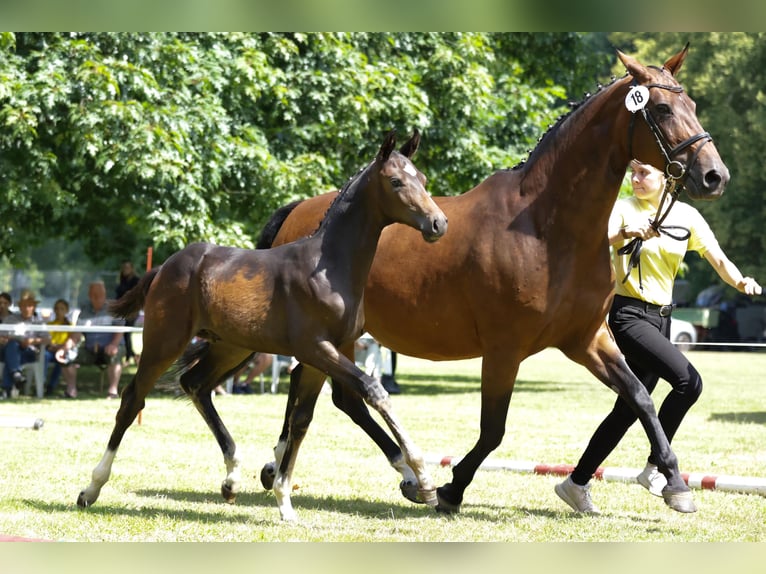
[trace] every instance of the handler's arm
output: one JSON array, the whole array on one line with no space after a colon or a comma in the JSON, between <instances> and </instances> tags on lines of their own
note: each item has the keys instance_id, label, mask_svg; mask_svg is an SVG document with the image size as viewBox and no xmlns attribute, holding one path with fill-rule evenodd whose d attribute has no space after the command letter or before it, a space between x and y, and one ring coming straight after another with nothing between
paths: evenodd
<instances>
[{"instance_id":1,"label":"handler's arm","mask_svg":"<svg viewBox=\"0 0 766 574\"><path fill-rule=\"evenodd\" d=\"M761 295L762 289L753 277L744 277L737 267L725 254L720 248L715 248L707 251L704 256L718 274L725 282L734 287L739 291L748 295Z\"/></svg>"}]
</instances>

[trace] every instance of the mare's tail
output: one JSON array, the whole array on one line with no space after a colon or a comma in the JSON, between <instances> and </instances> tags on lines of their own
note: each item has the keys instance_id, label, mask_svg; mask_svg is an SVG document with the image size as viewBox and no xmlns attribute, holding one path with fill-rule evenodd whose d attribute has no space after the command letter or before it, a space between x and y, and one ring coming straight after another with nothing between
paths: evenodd
<instances>
[{"instance_id":1,"label":"mare's tail","mask_svg":"<svg viewBox=\"0 0 766 574\"><path fill-rule=\"evenodd\" d=\"M277 209L272 215L265 225L259 237L256 245L256 249L267 249L271 247L276 236L284 222L297 205L304 200L297 200Z\"/></svg>"},{"instance_id":2,"label":"mare's tail","mask_svg":"<svg viewBox=\"0 0 766 574\"><path fill-rule=\"evenodd\" d=\"M126 318L137 315L142 308L149 288L160 267L155 267L142 276L137 285L127 292L117 300L109 303L109 310L114 316Z\"/></svg>"}]
</instances>

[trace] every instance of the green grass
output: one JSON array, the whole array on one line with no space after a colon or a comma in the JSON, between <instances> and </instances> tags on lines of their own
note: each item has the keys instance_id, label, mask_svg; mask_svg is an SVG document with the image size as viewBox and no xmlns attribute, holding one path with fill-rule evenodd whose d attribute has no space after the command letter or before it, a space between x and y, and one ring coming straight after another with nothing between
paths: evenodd
<instances>
[{"instance_id":1,"label":"green grass","mask_svg":"<svg viewBox=\"0 0 766 574\"><path fill-rule=\"evenodd\" d=\"M216 402L244 457L243 490L234 505L224 504L218 491L225 472L221 454L207 427L188 401L174 398L172 388L164 386L149 396L141 425L134 424L126 434L109 480L95 506L83 511L74 504L79 491L88 484L91 471L104 451L118 405L98 393L97 370L81 371L79 400L23 398L0 402L0 416L31 416L45 419L42 430L0 428L0 534L67 541L765 541L766 498L758 495L694 490L699 512L688 516L676 513L635 484L595 482L592 493L603 514L597 518L574 515L552 491L559 478L480 469L467 491L460 514L449 517L403 500L398 491L399 477L364 433L332 406L329 396L320 396L313 424L297 458L293 504L300 518L296 524L281 523L272 493L263 491L256 474L269 459L281 427L285 398L283 383L278 395L225 396ZM702 374L706 388L673 442L683 471L766 477L766 353L691 352L691 358ZM502 444L490 458L573 464L615 397L582 368L551 349L528 359L520 370ZM424 453L463 456L479 438L479 360L435 363L400 357L398 378L404 394L393 397L396 412ZM642 468L649 447L639 425L634 427L604 465ZM429 467L437 485L450 481L451 470L433 465ZM670 387L661 382L654 400L660 400Z\"/></svg>"}]
</instances>

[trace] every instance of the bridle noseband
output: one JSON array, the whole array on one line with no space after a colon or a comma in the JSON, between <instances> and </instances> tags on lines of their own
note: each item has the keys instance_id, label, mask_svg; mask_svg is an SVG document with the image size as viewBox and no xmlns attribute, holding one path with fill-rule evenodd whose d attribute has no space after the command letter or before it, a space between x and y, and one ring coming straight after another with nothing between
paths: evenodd
<instances>
[{"instance_id":1,"label":"bridle noseband","mask_svg":"<svg viewBox=\"0 0 766 574\"><path fill-rule=\"evenodd\" d=\"M688 167L695 163L701 150L707 142L712 142L712 138L708 132L703 132L692 136L681 142L674 147L670 146L656 121L649 111L645 105L632 113L629 126L628 143L629 157L633 158L632 151L632 144L637 112L640 112L651 132L665 160L665 170L666 181L657 212L651 226L658 232L680 241L686 241L690 236L690 230L682 226L665 226L661 225L669 213L685 184L688 174ZM642 238L635 238L617 251L619 255L630 255L627 272L622 283L626 282L633 268L637 266L639 274L639 289L642 290L640 259L640 254L643 242ZM701 145L697 148L686 166L674 158L680 153L700 140L704 140ZM684 87L653 83L643 86L648 89L655 88L667 90L676 93L682 93ZM668 194L671 198L666 210L662 211ZM634 78L631 87L639 86Z\"/></svg>"}]
</instances>

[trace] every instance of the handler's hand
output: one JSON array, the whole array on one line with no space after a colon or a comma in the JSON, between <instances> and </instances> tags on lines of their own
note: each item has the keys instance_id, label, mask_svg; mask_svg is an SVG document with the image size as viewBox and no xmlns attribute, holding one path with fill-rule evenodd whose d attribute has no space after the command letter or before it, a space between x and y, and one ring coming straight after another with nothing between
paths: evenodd
<instances>
[{"instance_id":1,"label":"handler's hand","mask_svg":"<svg viewBox=\"0 0 766 574\"><path fill-rule=\"evenodd\" d=\"M748 295L762 295L762 287L756 282L754 278L750 277L743 277L743 279L738 283L737 288L742 292Z\"/></svg>"}]
</instances>

